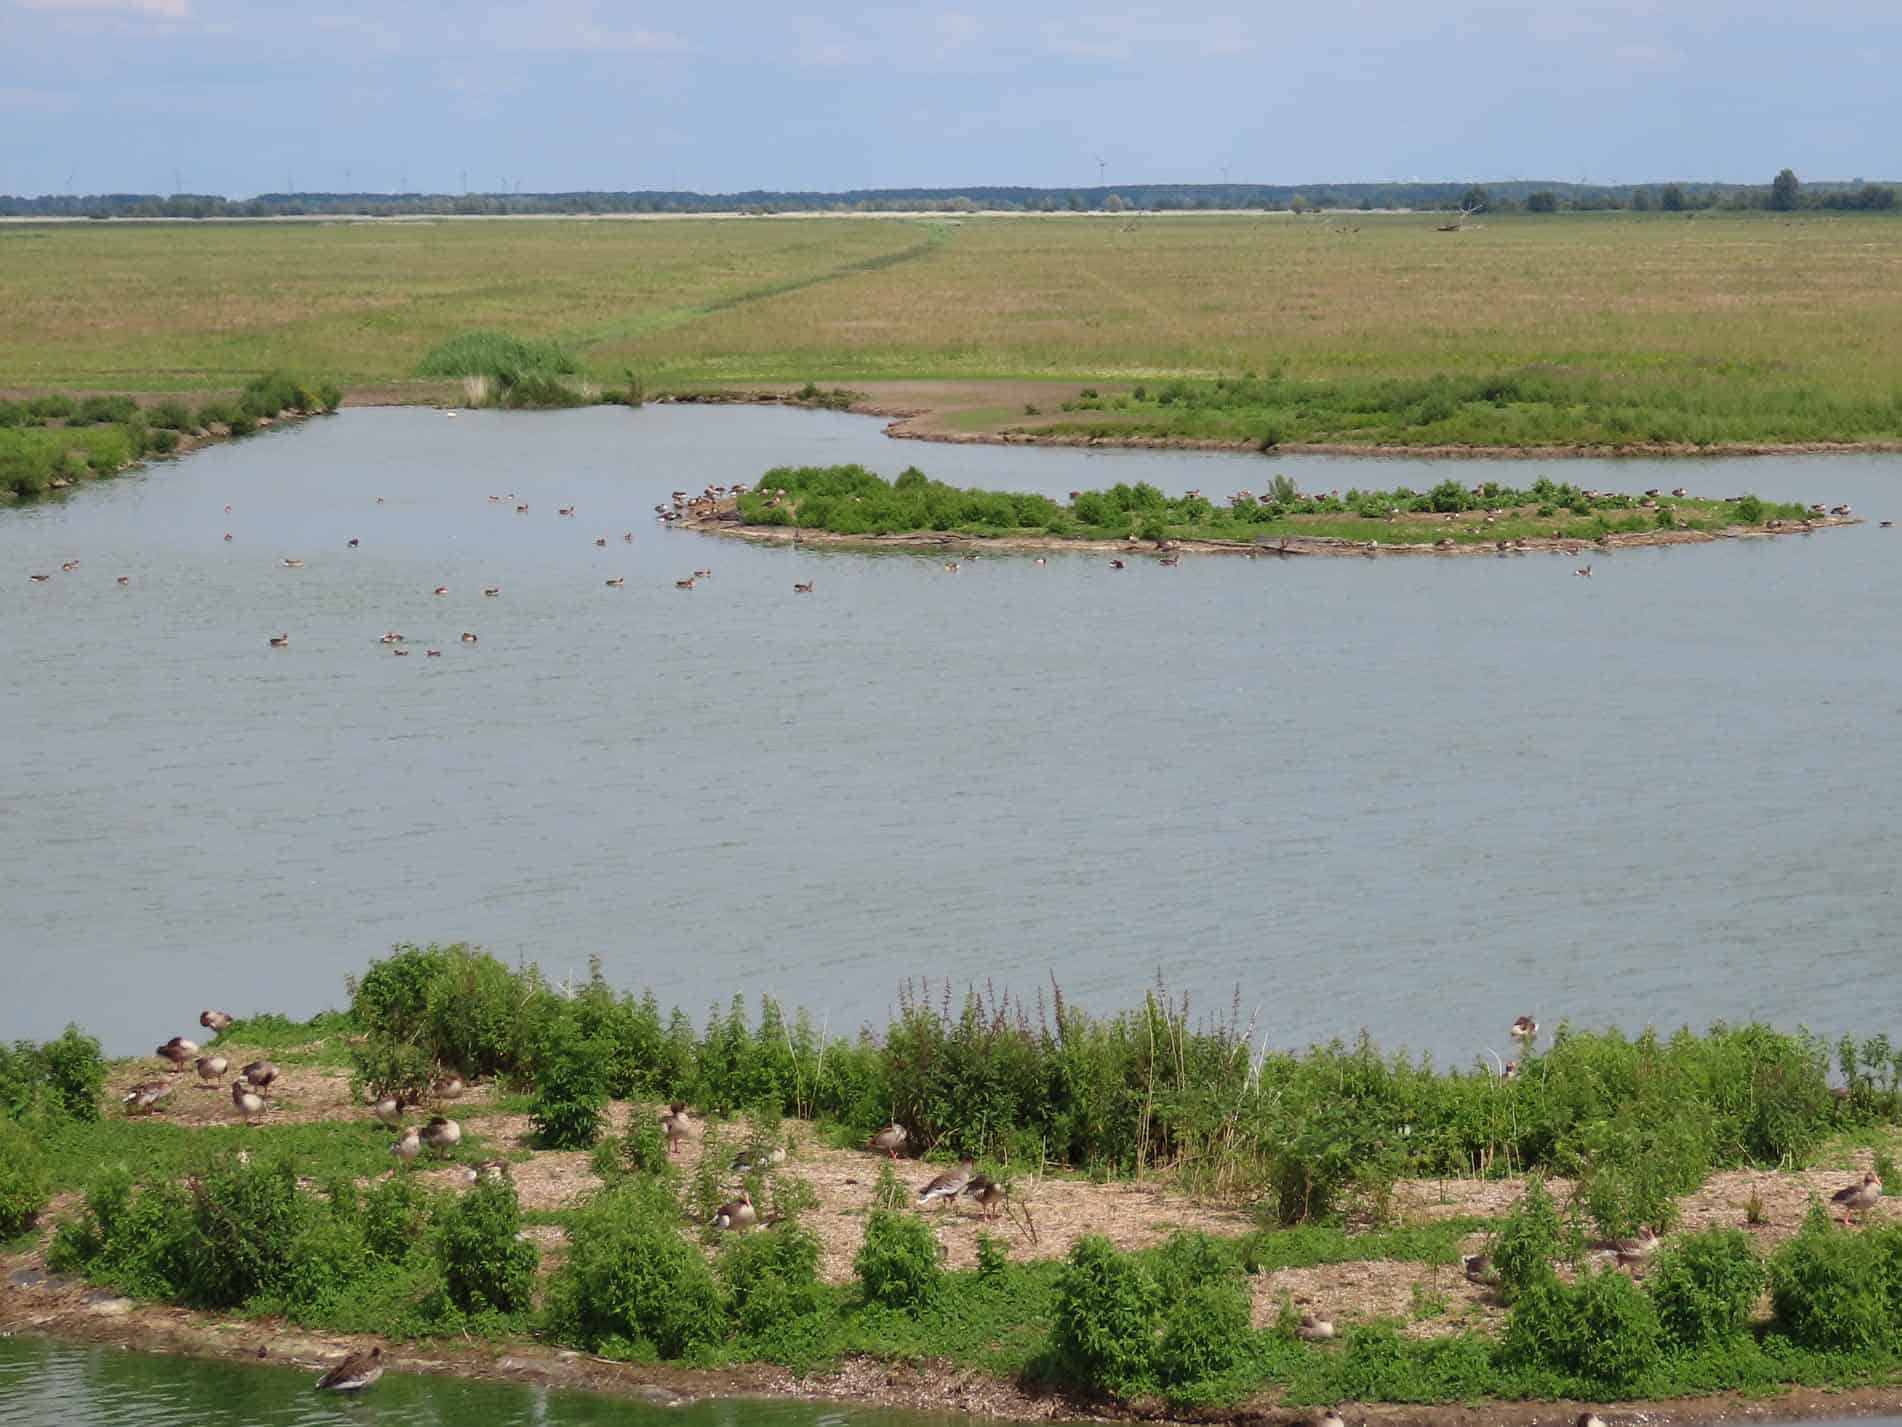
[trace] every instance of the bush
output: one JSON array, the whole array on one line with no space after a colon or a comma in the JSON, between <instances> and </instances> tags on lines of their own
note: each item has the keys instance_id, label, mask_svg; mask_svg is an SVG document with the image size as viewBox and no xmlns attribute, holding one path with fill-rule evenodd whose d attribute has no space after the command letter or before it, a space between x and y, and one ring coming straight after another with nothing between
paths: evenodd
<instances>
[{"instance_id":1,"label":"bush","mask_svg":"<svg viewBox=\"0 0 1902 1427\"><path fill-rule=\"evenodd\" d=\"M176 431L166 428L156 428L146 432L142 444L147 451L161 455L169 455L176 451L179 443L179 435Z\"/></svg>"},{"instance_id":2,"label":"bush","mask_svg":"<svg viewBox=\"0 0 1902 1427\"><path fill-rule=\"evenodd\" d=\"M362 1209L364 1243L368 1253L387 1262L396 1263L407 1259L423 1242L430 1216L431 1196L416 1178L404 1175L395 1175L378 1182L364 1198Z\"/></svg>"},{"instance_id":3,"label":"bush","mask_svg":"<svg viewBox=\"0 0 1902 1427\"><path fill-rule=\"evenodd\" d=\"M868 1222L865 1238L853 1265L868 1300L901 1311L914 1312L927 1305L937 1296L943 1277L937 1241L929 1225L915 1215L874 1208Z\"/></svg>"},{"instance_id":4,"label":"bush","mask_svg":"<svg viewBox=\"0 0 1902 1427\"><path fill-rule=\"evenodd\" d=\"M191 1306L233 1309L261 1291L277 1287L289 1268L291 1251L303 1224L306 1206L298 1190L295 1169L287 1159L246 1163L233 1153L216 1158L188 1183L187 1210L170 1250L179 1269L172 1282L173 1297ZM163 1189L146 1188L144 1195L163 1194Z\"/></svg>"},{"instance_id":5,"label":"bush","mask_svg":"<svg viewBox=\"0 0 1902 1427\"><path fill-rule=\"evenodd\" d=\"M818 1277L819 1243L815 1235L795 1224L782 1224L766 1232L728 1236L722 1251L720 1267L728 1289L731 1312L752 1353L804 1372L824 1356L829 1319L829 1298Z\"/></svg>"},{"instance_id":6,"label":"bush","mask_svg":"<svg viewBox=\"0 0 1902 1427\"><path fill-rule=\"evenodd\" d=\"M231 437L245 437L255 433L258 428L256 416L250 412L240 409L230 415L227 424Z\"/></svg>"},{"instance_id":7,"label":"bush","mask_svg":"<svg viewBox=\"0 0 1902 1427\"><path fill-rule=\"evenodd\" d=\"M505 385L525 376L555 376L575 374L580 369L575 359L558 341L523 339L495 331L476 331L450 338L430 350L416 367L418 377L452 378L468 376L485 376Z\"/></svg>"},{"instance_id":8,"label":"bush","mask_svg":"<svg viewBox=\"0 0 1902 1427\"><path fill-rule=\"evenodd\" d=\"M1146 1389L1154 1380L1154 1361L1161 1322L1161 1292L1152 1276L1138 1260L1117 1250L1106 1237L1087 1234L1075 1241L1058 1278L1051 1342L1059 1363L1078 1382L1127 1397Z\"/></svg>"},{"instance_id":9,"label":"bush","mask_svg":"<svg viewBox=\"0 0 1902 1427\"><path fill-rule=\"evenodd\" d=\"M207 430L216 425L232 426L237 420L240 414L235 403L220 398L202 403L194 419L194 424L198 429Z\"/></svg>"},{"instance_id":10,"label":"bush","mask_svg":"<svg viewBox=\"0 0 1902 1427\"><path fill-rule=\"evenodd\" d=\"M1746 494L1735 501L1735 513L1739 522L1746 525L1755 525L1761 523L1764 518L1765 509L1763 501L1754 494Z\"/></svg>"},{"instance_id":11,"label":"bush","mask_svg":"<svg viewBox=\"0 0 1902 1427\"><path fill-rule=\"evenodd\" d=\"M1499 1279L1501 1294L1508 1302L1553 1276L1553 1264L1565 1251L1568 1241L1542 1175L1529 1176L1523 1194L1508 1214L1492 1248L1491 1258Z\"/></svg>"},{"instance_id":12,"label":"bush","mask_svg":"<svg viewBox=\"0 0 1902 1427\"><path fill-rule=\"evenodd\" d=\"M558 1024L553 1040L540 1056L536 1078L537 1092L531 1115L542 1148L577 1150L592 1148L599 1133L606 1099L602 1065L607 1049L599 1042L579 1038L570 1022Z\"/></svg>"},{"instance_id":13,"label":"bush","mask_svg":"<svg viewBox=\"0 0 1902 1427\"><path fill-rule=\"evenodd\" d=\"M348 1049L352 1065L351 1089L353 1097L365 1103L372 1103L391 1094L420 1104L434 1079L435 1067L428 1055L415 1045L392 1037L387 1032L373 1031Z\"/></svg>"},{"instance_id":14,"label":"bush","mask_svg":"<svg viewBox=\"0 0 1902 1427\"><path fill-rule=\"evenodd\" d=\"M669 1192L651 1181L631 1180L603 1191L579 1214L570 1238L570 1254L550 1280L548 1318L559 1339L609 1357L626 1359L650 1352L669 1359L721 1340L725 1327L719 1289L705 1260L674 1228L679 1213Z\"/></svg>"},{"instance_id":15,"label":"bush","mask_svg":"<svg viewBox=\"0 0 1902 1427\"><path fill-rule=\"evenodd\" d=\"M42 419L66 419L72 417L76 409L76 405L72 397L61 394L49 394L32 400L27 405L28 412L35 417Z\"/></svg>"},{"instance_id":16,"label":"bush","mask_svg":"<svg viewBox=\"0 0 1902 1427\"><path fill-rule=\"evenodd\" d=\"M1661 1329L1653 1303L1626 1275L1610 1270L1601 1273L1585 1272L1570 1286L1549 1275L1526 1290L1511 1308L1503 1344L1505 1359L1524 1366L1552 1368L1610 1392L1625 1391L1661 1359Z\"/></svg>"},{"instance_id":17,"label":"bush","mask_svg":"<svg viewBox=\"0 0 1902 1427\"><path fill-rule=\"evenodd\" d=\"M1206 1401L1219 1393L1218 1383L1245 1361L1253 1338L1248 1291L1238 1283L1224 1278L1199 1282L1171 1302L1155 1356L1156 1376L1174 1401Z\"/></svg>"},{"instance_id":18,"label":"bush","mask_svg":"<svg viewBox=\"0 0 1902 1427\"><path fill-rule=\"evenodd\" d=\"M184 402L172 397L155 404L148 413L149 420L155 428L177 431L192 429L192 415Z\"/></svg>"},{"instance_id":19,"label":"bush","mask_svg":"<svg viewBox=\"0 0 1902 1427\"><path fill-rule=\"evenodd\" d=\"M1779 1323L1791 1339L1802 1347L1826 1351L1868 1351L1891 1340L1884 1247L1870 1236L1837 1229L1825 1209L1814 1206L1801 1231L1772 1254L1769 1267L1773 1306Z\"/></svg>"},{"instance_id":20,"label":"bush","mask_svg":"<svg viewBox=\"0 0 1902 1427\"><path fill-rule=\"evenodd\" d=\"M98 1041L69 1024L59 1037L43 1043L19 1042L11 1050L0 1045L0 1111L19 1120L41 1113L84 1122L97 1121L106 1068Z\"/></svg>"},{"instance_id":21,"label":"bush","mask_svg":"<svg viewBox=\"0 0 1902 1427\"><path fill-rule=\"evenodd\" d=\"M1679 1348L1693 1349L1726 1343L1743 1335L1766 1280L1766 1271L1746 1234L1738 1229L1712 1230L1680 1237L1661 1253L1646 1274L1646 1288L1656 1306L1661 1327L1667 1338Z\"/></svg>"},{"instance_id":22,"label":"bush","mask_svg":"<svg viewBox=\"0 0 1902 1427\"><path fill-rule=\"evenodd\" d=\"M520 1227L519 1205L513 1184L506 1178L481 1180L439 1213L432 1230L432 1246L448 1299L464 1312L514 1314L529 1308L539 1256L535 1245L517 1237Z\"/></svg>"},{"instance_id":23,"label":"bush","mask_svg":"<svg viewBox=\"0 0 1902 1427\"><path fill-rule=\"evenodd\" d=\"M0 1119L0 1242L32 1227L49 1200L50 1182L42 1155L32 1135L8 1120Z\"/></svg>"}]
</instances>

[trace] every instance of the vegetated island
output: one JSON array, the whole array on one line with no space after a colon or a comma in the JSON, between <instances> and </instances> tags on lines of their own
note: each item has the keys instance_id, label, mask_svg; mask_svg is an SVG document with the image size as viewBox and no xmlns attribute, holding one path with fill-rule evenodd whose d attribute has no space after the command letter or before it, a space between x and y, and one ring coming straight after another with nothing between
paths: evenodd
<instances>
[{"instance_id":1,"label":"vegetated island","mask_svg":"<svg viewBox=\"0 0 1902 1427\"><path fill-rule=\"evenodd\" d=\"M1587 489L1542 477L1524 489L1489 480L1469 486L1448 477L1424 492L1410 489L1302 492L1287 475L1276 475L1261 489L1209 495L1194 489L1172 498L1146 481L1072 493L1066 504L1043 495L958 488L933 480L913 466L890 482L858 465L771 468L753 488L678 496L668 518L684 528L760 540L818 544L1144 553L1171 564L1184 552L1249 556L1424 554L1506 555L1707 542L1715 539L1802 533L1859 521L1849 507L1766 502L1755 496L1692 497L1684 487L1630 494Z\"/></svg>"},{"instance_id":2,"label":"vegetated island","mask_svg":"<svg viewBox=\"0 0 1902 1427\"><path fill-rule=\"evenodd\" d=\"M1659 1036L1515 1025L1516 1060L1445 1070L1359 1042L1283 1052L1262 1046L1238 1013L1197 1020L1162 988L1125 1013L1093 1018L1052 989L1032 1002L909 984L883 1031L831 1038L769 998L692 1020L591 979L562 987L465 947L405 947L369 966L344 1009L308 1020L204 1013L208 1043L109 1065L81 1030L0 1051L0 1330L316 1365L376 1343L397 1368L595 1387L659 1400L710 1392L820 1396L1026 1419L1137 1416L1293 1423L1343 1401L1381 1422L1548 1421L1555 1402L1640 1404L1651 1421L1812 1414L1902 1404L1902 1227L1888 1200L1902 1110L1902 1054L1883 1037L1835 1044L1757 1024Z\"/></svg>"}]
</instances>

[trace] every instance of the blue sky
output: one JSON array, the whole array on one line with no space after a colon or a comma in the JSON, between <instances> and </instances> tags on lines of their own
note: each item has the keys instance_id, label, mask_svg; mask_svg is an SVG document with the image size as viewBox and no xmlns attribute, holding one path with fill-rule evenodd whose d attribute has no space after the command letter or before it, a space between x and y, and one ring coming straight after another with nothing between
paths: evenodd
<instances>
[{"instance_id":1,"label":"blue sky","mask_svg":"<svg viewBox=\"0 0 1902 1427\"><path fill-rule=\"evenodd\" d=\"M589 188L804 189L989 184L1093 185L1101 157L1107 181L1260 181L1537 178L1609 182L1688 178L1762 182L1786 163L1808 178L1900 177L1902 6L1895 0L1580 0L1550 5L1449 0L1191 0L1144 5L968 0L939 4L732 0L698 6L580 0L498 4L478 0L0 0L0 193L331 190L432 191Z\"/></svg>"}]
</instances>

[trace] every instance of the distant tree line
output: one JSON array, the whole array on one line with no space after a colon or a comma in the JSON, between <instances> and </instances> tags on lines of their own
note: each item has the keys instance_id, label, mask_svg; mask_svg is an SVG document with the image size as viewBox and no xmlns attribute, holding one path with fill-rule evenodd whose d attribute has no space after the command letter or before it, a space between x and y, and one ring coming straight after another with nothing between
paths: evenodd
<instances>
[{"instance_id":1,"label":"distant tree line","mask_svg":"<svg viewBox=\"0 0 1902 1427\"><path fill-rule=\"evenodd\" d=\"M1539 213L1602 210L1799 209L1887 210L1898 206L1895 186L1862 181L1802 183L1786 168L1768 185L1677 182L1660 185L1596 185L1517 180L1492 183L1340 183L1301 188L1252 184L1146 184L1069 188L996 187L873 189L834 192L753 190L722 195L672 190L435 194L267 192L244 200L204 194L0 195L0 217L223 219L283 217L385 217L657 214L934 211L1095 212L1247 209L1269 211L1478 208Z\"/></svg>"}]
</instances>

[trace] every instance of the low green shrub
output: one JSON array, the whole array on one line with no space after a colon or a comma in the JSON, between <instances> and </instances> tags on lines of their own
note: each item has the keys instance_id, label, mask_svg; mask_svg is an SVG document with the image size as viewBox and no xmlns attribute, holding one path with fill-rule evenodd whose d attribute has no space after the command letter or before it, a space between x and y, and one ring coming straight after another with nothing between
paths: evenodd
<instances>
[{"instance_id":1,"label":"low green shrub","mask_svg":"<svg viewBox=\"0 0 1902 1427\"><path fill-rule=\"evenodd\" d=\"M1161 1291L1147 1267L1100 1235L1084 1235L1073 1243L1058 1280L1052 1327L1052 1347L1057 1361L1072 1381L1127 1398L1149 1388L1155 1381L1154 1363L1162 1319Z\"/></svg>"},{"instance_id":2,"label":"low green shrub","mask_svg":"<svg viewBox=\"0 0 1902 1427\"><path fill-rule=\"evenodd\" d=\"M123 423L130 421L138 409L136 403L130 397L94 395L84 398L78 404L69 419L72 423L89 425Z\"/></svg>"},{"instance_id":3,"label":"low green shrub","mask_svg":"<svg viewBox=\"0 0 1902 1427\"><path fill-rule=\"evenodd\" d=\"M1747 1234L1736 1229L1716 1229L1674 1238L1645 1273L1645 1286L1657 1309L1659 1321L1666 1338L1678 1348L1693 1350L1734 1341L1746 1333L1751 1315L1766 1283L1766 1271Z\"/></svg>"},{"instance_id":4,"label":"low green shrub","mask_svg":"<svg viewBox=\"0 0 1902 1427\"><path fill-rule=\"evenodd\" d=\"M396 1039L385 1031L375 1030L353 1043L348 1050L352 1067L351 1088L353 1099L370 1104L386 1096L396 1096L420 1104L435 1078L435 1066L426 1052L408 1041Z\"/></svg>"},{"instance_id":5,"label":"low green shrub","mask_svg":"<svg viewBox=\"0 0 1902 1427\"><path fill-rule=\"evenodd\" d=\"M720 1268L734 1322L747 1341L748 1352L805 1372L825 1357L833 1320L831 1296L818 1278L819 1242L814 1233L795 1224L782 1224L763 1232L728 1236L721 1249Z\"/></svg>"},{"instance_id":6,"label":"low green shrub","mask_svg":"<svg viewBox=\"0 0 1902 1427\"><path fill-rule=\"evenodd\" d=\"M1491 1259L1498 1277L1501 1296L1510 1301L1553 1276L1553 1264L1568 1252L1568 1237L1541 1174L1530 1175L1519 1200L1508 1214L1492 1246Z\"/></svg>"},{"instance_id":7,"label":"low green shrub","mask_svg":"<svg viewBox=\"0 0 1902 1427\"><path fill-rule=\"evenodd\" d=\"M606 1189L578 1213L570 1237L570 1254L549 1280L547 1316L551 1330L558 1339L606 1356L626 1359L651 1354L670 1359L718 1342L725 1333L725 1317L719 1288L703 1256L677 1231L678 1209L665 1187L650 1180L633 1179Z\"/></svg>"},{"instance_id":8,"label":"low green shrub","mask_svg":"<svg viewBox=\"0 0 1902 1427\"><path fill-rule=\"evenodd\" d=\"M1623 1274L1609 1269L1603 1272L1584 1271L1569 1285L1550 1275L1530 1285L1513 1303L1501 1349L1506 1360L1521 1366L1556 1370L1609 1393L1628 1390L1662 1358L1662 1334L1652 1300Z\"/></svg>"},{"instance_id":9,"label":"low green shrub","mask_svg":"<svg viewBox=\"0 0 1902 1427\"><path fill-rule=\"evenodd\" d=\"M1868 1235L1838 1229L1820 1205L1813 1208L1799 1233L1776 1250L1768 1263L1772 1301L1779 1327L1799 1346L1822 1351L1845 1352L1868 1351L1891 1340L1895 1327L1890 1315L1886 1256L1882 1243Z\"/></svg>"},{"instance_id":10,"label":"low green shrub","mask_svg":"<svg viewBox=\"0 0 1902 1427\"><path fill-rule=\"evenodd\" d=\"M41 1151L32 1135L8 1119L0 1119L0 1241L17 1235L33 1225L47 1204L50 1192L50 1181Z\"/></svg>"},{"instance_id":11,"label":"low green shrub","mask_svg":"<svg viewBox=\"0 0 1902 1427\"><path fill-rule=\"evenodd\" d=\"M934 1301L943 1282L939 1245L929 1225L916 1215L875 1208L869 1218L863 1243L853 1265L867 1299L901 1311L915 1312Z\"/></svg>"},{"instance_id":12,"label":"low green shrub","mask_svg":"<svg viewBox=\"0 0 1902 1427\"><path fill-rule=\"evenodd\" d=\"M409 1258L424 1242L432 1211L431 1195L415 1177L394 1174L376 1183L364 1197L362 1205L364 1244L368 1253L385 1262L399 1263Z\"/></svg>"},{"instance_id":13,"label":"low green shrub","mask_svg":"<svg viewBox=\"0 0 1902 1427\"><path fill-rule=\"evenodd\" d=\"M69 1024L58 1038L40 1043L22 1041L9 1048L0 1044L0 1112L20 1120L44 1115L88 1122L99 1119L99 1103L105 1079L105 1064L98 1041Z\"/></svg>"},{"instance_id":14,"label":"low green shrub","mask_svg":"<svg viewBox=\"0 0 1902 1427\"><path fill-rule=\"evenodd\" d=\"M542 1148L577 1150L591 1148L599 1134L607 1098L603 1063L607 1049L601 1043L581 1038L571 1021L558 1022L550 1041L538 1056L536 1099L530 1116Z\"/></svg>"},{"instance_id":15,"label":"low green shrub","mask_svg":"<svg viewBox=\"0 0 1902 1427\"><path fill-rule=\"evenodd\" d=\"M168 398L155 404L148 412L148 419L155 428L177 431L185 431L193 428L192 414L184 402L175 398Z\"/></svg>"},{"instance_id":16,"label":"low green shrub","mask_svg":"<svg viewBox=\"0 0 1902 1427\"><path fill-rule=\"evenodd\" d=\"M49 394L32 399L27 405L27 409L32 415L41 419L66 419L72 417L77 408L74 398L63 394Z\"/></svg>"},{"instance_id":17,"label":"low green shrub","mask_svg":"<svg viewBox=\"0 0 1902 1427\"><path fill-rule=\"evenodd\" d=\"M236 403L227 399L214 399L201 404L193 420L196 429L206 430L219 425L231 427L241 414Z\"/></svg>"},{"instance_id":18,"label":"low green shrub","mask_svg":"<svg viewBox=\"0 0 1902 1427\"><path fill-rule=\"evenodd\" d=\"M1170 1301L1155 1354L1155 1376L1172 1400L1183 1403L1213 1402L1223 1396L1225 1383L1248 1358L1253 1340L1249 1296L1243 1285L1225 1278L1198 1282Z\"/></svg>"},{"instance_id":19,"label":"low green shrub","mask_svg":"<svg viewBox=\"0 0 1902 1427\"><path fill-rule=\"evenodd\" d=\"M459 1198L449 1202L436 1216L432 1227L432 1249L440 1269L445 1294L458 1309L471 1314L490 1312L507 1315L523 1312L530 1306L539 1254L534 1244L518 1237L521 1225L518 1197L510 1179L481 1179Z\"/></svg>"}]
</instances>

